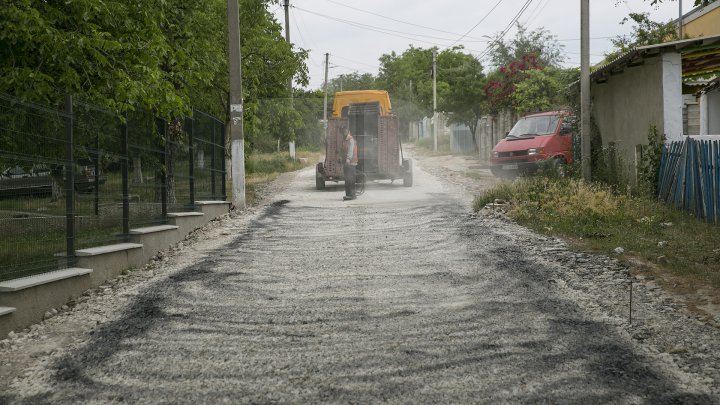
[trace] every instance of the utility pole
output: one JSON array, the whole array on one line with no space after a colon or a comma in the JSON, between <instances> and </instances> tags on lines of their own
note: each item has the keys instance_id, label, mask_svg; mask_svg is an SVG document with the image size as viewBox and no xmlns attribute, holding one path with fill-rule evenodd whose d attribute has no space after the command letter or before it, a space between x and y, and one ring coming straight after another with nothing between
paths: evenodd
<instances>
[{"instance_id":1,"label":"utility pole","mask_svg":"<svg viewBox=\"0 0 720 405\"><path fill-rule=\"evenodd\" d=\"M284 0L285 27L285 34L286 42L292 47L290 40L289 8L289 0ZM289 107L291 110L294 108L293 91L293 77L291 76L288 83L289 99ZM292 159L295 160L295 145L294 136L290 136L289 148L290 154ZM278 138L278 152L280 152L280 138ZM291 131L294 133L294 130L288 129Z\"/></svg>"},{"instance_id":2,"label":"utility pole","mask_svg":"<svg viewBox=\"0 0 720 405\"><path fill-rule=\"evenodd\" d=\"M284 5L285 27L285 34L286 42L290 45L290 35L289 12L289 0L284 0ZM292 108L293 102L293 78L291 77L288 85L290 97L290 104Z\"/></svg>"},{"instance_id":3,"label":"utility pole","mask_svg":"<svg viewBox=\"0 0 720 405\"><path fill-rule=\"evenodd\" d=\"M437 117L437 100L436 77L436 66L437 52L433 49L432 58L432 65L433 87L433 151L437 153L437 136L438 132Z\"/></svg>"},{"instance_id":4,"label":"utility pole","mask_svg":"<svg viewBox=\"0 0 720 405\"><path fill-rule=\"evenodd\" d=\"M325 69L324 92L324 105L323 116L324 134L326 140L327 138L327 130L328 126L327 109L328 87L328 73L329 53L325 53Z\"/></svg>"},{"instance_id":5,"label":"utility pole","mask_svg":"<svg viewBox=\"0 0 720 405\"><path fill-rule=\"evenodd\" d=\"M590 139L591 135L590 122L590 77L589 54L589 0L581 0L581 76L580 80L581 128L581 168L582 178L588 182L591 180L591 146Z\"/></svg>"},{"instance_id":6,"label":"utility pole","mask_svg":"<svg viewBox=\"0 0 720 405\"><path fill-rule=\"evenodd\" d=\"M229 55L229 70L230 81L229 104L231 151L232 203L236 208L242 209L246 208L245 187L244 148L242 83L240 40L239 19L239 0L227 0Z\"/></svg>"},{"instance_id":7,"label":"utility pole","mask_svg":"<svg viewBox=\"0 0 720 405\"><path fill-rule=\"evenodd\" d=\"M682 40L683 38L683 19L682 4L682 0L679 0L679 10L678 29L678 39Z\"/></svg>"}]
</instances>

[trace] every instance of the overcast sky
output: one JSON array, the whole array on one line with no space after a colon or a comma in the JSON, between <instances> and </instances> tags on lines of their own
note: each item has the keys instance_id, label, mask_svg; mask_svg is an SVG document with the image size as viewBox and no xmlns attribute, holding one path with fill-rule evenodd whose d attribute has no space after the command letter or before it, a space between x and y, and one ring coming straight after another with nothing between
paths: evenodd
<instances>
[{"instance_id":1,"label":"overcast sky","mask_svg":"<svg viewBox=\"0 0 720 405\"><path fill-rule=\"evenodd\" d=\"M291 40L295 45L309 50L310 88L321 88L324 80L324 53L330 53L329 77L355 72L378 74L379 56L395 51L400 54L411 45L423 48L437 46L442 49L453 44L462 44L468 52L478 56L484 55L488 37L504 30L523 9L519 21L531 29L543 27L551 32L565 48L566 66L579 66L580 56L579 38L580 4L579 0L390 0L290 0L290 27ZM631 12L648 12L654 21L668 21L678 17L678 1L667 1L661 6L650 6L649 1L637 0L618 1L614 0L591 0L590 30L591 36L591 63L597 63L611 47L609 37L630 33L631 24L620 25L620 21ZM284 25L284 8L276 5L274 12L279 22ZM692 10L692 0L683 2L683 13ZM512 25L504 38L512 38L516 32Z\"/></svg>"}]
</instances>

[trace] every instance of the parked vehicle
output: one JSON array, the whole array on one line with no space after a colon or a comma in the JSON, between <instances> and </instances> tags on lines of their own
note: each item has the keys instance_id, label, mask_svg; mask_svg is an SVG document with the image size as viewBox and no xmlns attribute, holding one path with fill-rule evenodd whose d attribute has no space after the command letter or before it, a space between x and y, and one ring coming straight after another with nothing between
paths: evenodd
<instances>
[{"instance_id":1,"label":"parked vehicle","mask_svg":"<svg viewBox=\"0 0 720 405\"><path fill-rule=\"evenodd\" d=\"M404 186L411 188L413 181L411 160L403 157L398 118L392 114L390 99L386 90L361 90L353 91L337 92L334 98L332 116L328 121L325 143L326 147L325 160L316 166L316 189L324 190L326 181L338 181L343 179L343 165L339 163L343 138L340 131L344 128L349 128L358 145L358 177L370 180L378 180L387 179L391 180L402 179Z\"/></svg>"},{"instance_id":2,"label":"parked vehicle","mask_svg":"<svg viewBox=\"0 0 720 405\"><path fill-rule=\"evenodd\" d=\"M52 184L53 180L51 170L47 165L40 164L27 168L23 168L18 165L7 168L0 173L0 198L6 198L32 195L37 196L44 196L52 194ZM96 186L96 175L94 166L81 166L77 168L74 180L74 187L76 192L85 193L94 191ZM101 175L97 180L97 185L101 185L105 183L106 179ZM58 167L58 170L62 171L62 167Z\"/></svg>"},{"instance_id":3,"label":"parked vehicle","mask_svg":"<svg viewBox=\"0 0 720 405\"><path fill-rule=\"evenodd\" d=\"M573 163L573 121L574 117L565 111L553 111L529 115L521 118L506 135L493 149L493 156L491 160L491 172L496 176L509 176L533 174L543 165L563 172L565 165Z\"/></svg>"}]
</instances>

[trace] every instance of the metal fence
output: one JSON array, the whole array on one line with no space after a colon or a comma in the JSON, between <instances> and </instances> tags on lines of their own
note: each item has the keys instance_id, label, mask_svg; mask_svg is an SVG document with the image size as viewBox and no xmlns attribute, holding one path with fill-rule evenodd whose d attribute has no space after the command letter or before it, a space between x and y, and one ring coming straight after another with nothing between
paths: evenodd
<instances>
[{"instance_id":1,"label":"metal fence","mask_svg":"<svg viewBox=\"0 0 720 405\"><path fill-rule=\"evenodd\" d=\"M130 229L166 223L168 212L195 210L195 200L225 200L225 167L224 122L195 109L191 117L168 122L146 112L136 112L120 117L101 107L67 98L62 110L25 102L0 94L0 281L46 272L73 265L76 249L127 241Z\"/></svg>"},{"instance_id":2,"label":"metal fence","mask_svg":"<svg viewBox=\"0 0 720 405\"><path fill-rule=\"evenodd\" d=\"M699 140L689 138L663 146L658 184L658 199L665 201L706 220L708 222L716 224L720 223L720 140Z\"/></svg>"}]
</instances>

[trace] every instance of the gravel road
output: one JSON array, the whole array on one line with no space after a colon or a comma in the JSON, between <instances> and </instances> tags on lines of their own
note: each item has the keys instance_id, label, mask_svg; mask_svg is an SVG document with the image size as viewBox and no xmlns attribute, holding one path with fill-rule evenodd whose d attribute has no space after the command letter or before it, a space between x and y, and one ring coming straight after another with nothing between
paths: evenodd
<instances>
[{"instance_id":1,"label":"gravel road","mask_svg":"<svg viewBox=\"0 0 720 405\"><path fill-rule=\"evenodd\" d=\"M468 209L472 193L493 182L466 178L450 172L442 161L418 157L414 187L408 189L399 184L373 183L356 201L342 202L342 183L316 192L312 168L284 176L268 191L269 203L261 208L231 215L210 224L148 265L71 301L58 315L0 343L0 366L7 367L0 385L0 403L378 403L720 403L720 332L692 316L650 284L637 282L633 325L627 320L629 272L611 258L570 252L562 241L533 234L490 209L476 216Z\"/></svg>"}]
</instances>

